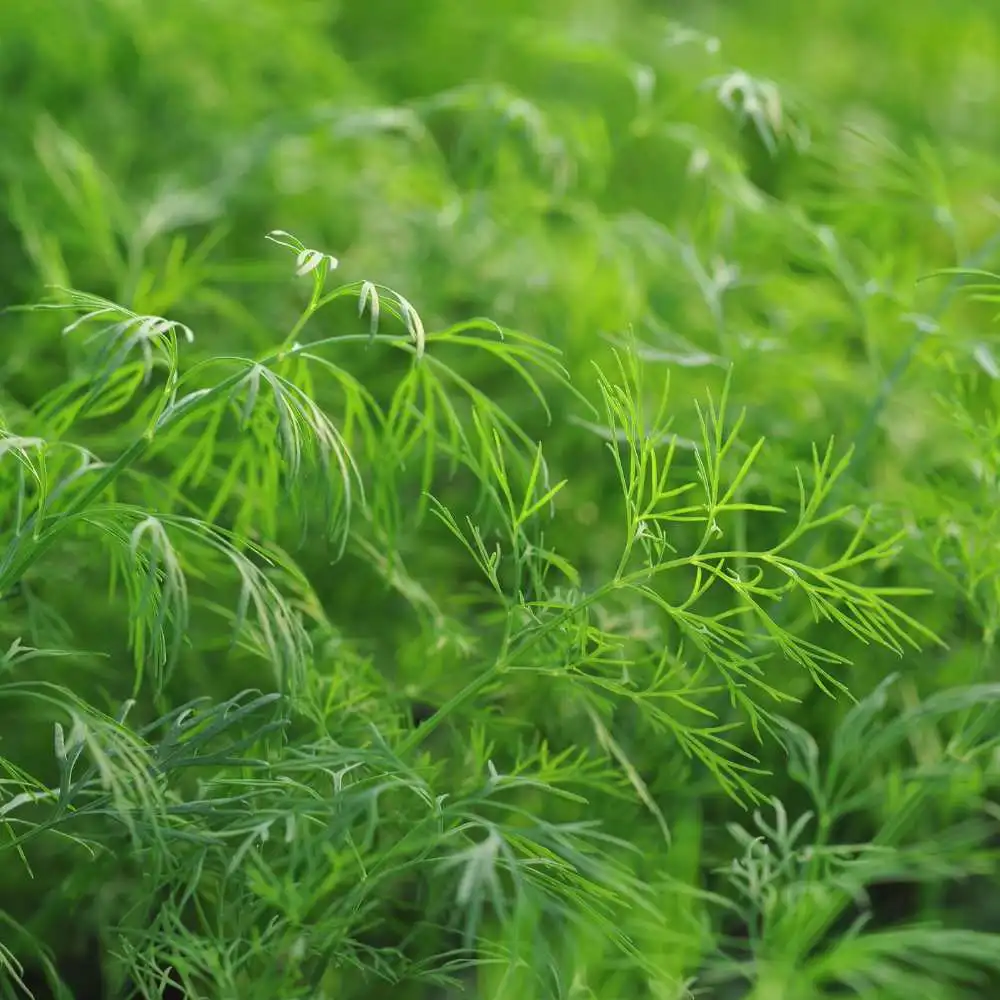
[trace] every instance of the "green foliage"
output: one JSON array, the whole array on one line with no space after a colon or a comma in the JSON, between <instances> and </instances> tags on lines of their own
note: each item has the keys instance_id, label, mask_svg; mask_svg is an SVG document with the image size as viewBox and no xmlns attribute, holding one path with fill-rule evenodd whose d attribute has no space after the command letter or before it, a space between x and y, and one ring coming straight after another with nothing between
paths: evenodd
<instances>
[{"instance_id":1,"label":"green foliage","mask_svg":"<svg viewBox=\"0 0 1000 1000\"><path fill-rule=\"evenodd\" d=\"M995 638L1000 622L997 300L996 140L980 109L995 84L1000 33L976 5L923 2L908 10L822 0L801 12L699 5L680 26L643 3L424 5L149 4L109 0L50 9L15 1L0 14L0 57L22 97L3 106L0 361L0 803L0 997L80 998L100 974L106 997L424 997L778 1000L989 996L1000 983L999 913L991 889L997 859Z\"/></svg>"}]
</instances>

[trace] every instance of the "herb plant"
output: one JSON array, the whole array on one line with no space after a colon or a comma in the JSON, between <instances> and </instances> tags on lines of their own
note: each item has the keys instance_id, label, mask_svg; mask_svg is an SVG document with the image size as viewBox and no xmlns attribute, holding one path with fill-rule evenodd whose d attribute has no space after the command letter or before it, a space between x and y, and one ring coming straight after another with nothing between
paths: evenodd
<instances>
[{"instance_id":1,"label":"herb plant","mask_svg":"<svg viewBox=\"0 0 1000 1000\"><path fill-rule=\"evenodd\" d=\"M1 164L19 255L3 286L0 373L0 894L0 997L229 998L422 997L787 1000L987 997L1000 981L995 844L998 449L995 230L969 195L993 183L989 141L926 90L945 137L919 126L905 86L880 95L830 68L828 104L728 62L729 43L816 87L819 76L769 47L770 15L719 14L722 40L634 4L627 24L611 3L530 16L511 1L473 23L449 0L391 18L385 39L411 38L388 66L382 41L359 41L354 69L341 56L361 29L356 15L254 0L236 15L185 0L156 27L140 4L99 4L93 106L66 104L61 122L0 110L15 140ZM187 106L192 136L168 177L153 119L141 126L148 145L110 144L93 125L149 107L169 120ZM927 0L913 24L871 12L902 32L894 60L953 24ZM49 16L13 4L10 37L43 54ZM816 6L854 60L867 51L842 2ZM121 51L144 56L133 105L113 96ZM229 63L232 93L215 104L201 70ZM281 37L288 59L246 44L249 23ZM884 113L843 126L845 94ZM954 45L970 59L996 41L986 30ZM272 116L259 76L271 79L282 110Z\"/></svg>"}]
</instances>

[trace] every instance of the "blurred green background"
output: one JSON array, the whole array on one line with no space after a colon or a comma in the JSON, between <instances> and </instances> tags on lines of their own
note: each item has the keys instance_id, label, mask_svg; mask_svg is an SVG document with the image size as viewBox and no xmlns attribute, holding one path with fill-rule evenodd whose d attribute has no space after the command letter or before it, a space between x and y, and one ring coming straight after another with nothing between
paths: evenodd
<instances>
[{"instance_id":1,"label":"blurred green background","mask_svg":"<svg viewBox=\"0 0 1000 1000\"><path fill-rule=\"evenodd\" d=\"M959 295L943 268L995 266L1000 251L1000 11L974 0L644 3L626 0L370 0L362 5L326 0L5 0L0 6L0 307L37 301L49 284L81 288L188 324L198 335L192 355L258 352L281 341L302 296L264 234L281 228L338 257L344 281L366 278L397 288L418 308L428 329L483 315L558 346L576 385L592 394L594 367L631 333L653 383L670 376L678 435L697 436L695 401L719 389L731 365L733 405L747 408L746 440L765 435L769 444L747 489L795 504L796 464L809 463L813 441L858 449L840 499L874 507L878 530L908 532L903 555L877 571L884 583L934 591L906 607L948 644L899 659L809 623L817 641L839 643L856 664L842 679L861 697L893 670L902 671L898 707L950 686L997 679L994 633L1000 624L999 439L988 431L999 393L1000 347L990 306ZM570 476L552 538L589 579L599 578L620 544L616 484L570 393L548 386L555 418L549 426L519 382L479 361L468 376L544 441L555 479ZM360 557L332 570L324 552L295 552L339 633L400 693L435 705L462 686L448 657L429 658L423 633ZM644 850L650 865L705 884L731 848L723 823L743 814L675 748L619 732L671 819L689 832L690 852L662 859L655 825L638 803L608 816ZM46 319L10 312L0 322L0 409L11 423L79 368L79 348ZM69 558L30 583L38 603L24 613L32 628L73 637L75 646L112 652L125 648L121 616L92 585L104 572ZM886 919L936 917L967 927L1000 930L1000 914L989 879L926 891L900 885L885 894ZM468 586L471 571L431 532L403 542L409 573L440 601ZM791 665L775 666L770 682L803 700L793 716L825 748L843 711ZM208 632L177 679L187 692L220 695L261 681L251 668L216 670ZM944 792L924 816L925 831L988 800L998 764L987 756L970 797ZM91 672L65 674L87 697L126 697L132 679L95 660ZM32 733L3 718L4 752L42 755L50 731ZM377 394L397 377L380 356L359 353L352 371ZM766 746L764 792L793 800L782 752ZM532 689L507 710L545 718L545 696ZM871 813L850 833L869 838L885 816ZM26 619L8 614L0 639L20 634ZM813 558L830 554L844 533L817 541ZM1 875L12 900L21 876Z\"/></svg>"}]
</instances>

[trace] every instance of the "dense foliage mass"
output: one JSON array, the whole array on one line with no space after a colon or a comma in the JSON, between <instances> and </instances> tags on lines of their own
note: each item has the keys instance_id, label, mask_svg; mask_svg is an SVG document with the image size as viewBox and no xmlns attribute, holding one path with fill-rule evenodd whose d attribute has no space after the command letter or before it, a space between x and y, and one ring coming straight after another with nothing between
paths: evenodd
<instances>
[{"instance_id":1,"label":"dense foliage mass","mask_svg":"<svg viewBox=\"0 0 1000 1000\"><path fill-rule=\"evenodd\" d=\"M619 0L549 2L188 0L5 1L0 15L0 720L0 998L395 998L749 1000L984 998L1000 990L997 629L1000 625L1000 276L1000 17L973 1L675 4Z\"/></svg>"}]
</instances>

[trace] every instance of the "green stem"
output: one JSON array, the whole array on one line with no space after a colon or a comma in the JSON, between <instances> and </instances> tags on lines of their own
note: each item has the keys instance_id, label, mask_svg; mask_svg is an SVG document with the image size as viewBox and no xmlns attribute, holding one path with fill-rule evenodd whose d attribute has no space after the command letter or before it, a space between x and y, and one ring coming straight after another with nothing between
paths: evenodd
<instances>
[{"instance_id":1,"label":"green stem","mask_svg":"<svg viewBox=\"0 0 1000 1000\"><path fill-rule=\"evenodd\" d=\"M506 670L506 666L499 660L470 682L446 702L427 720L409 734L399 747L399 755L403 757L417 747L454 713L459 708L469 702Z\"/></svg>"}]
</instances>

